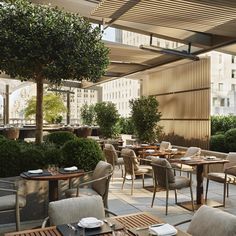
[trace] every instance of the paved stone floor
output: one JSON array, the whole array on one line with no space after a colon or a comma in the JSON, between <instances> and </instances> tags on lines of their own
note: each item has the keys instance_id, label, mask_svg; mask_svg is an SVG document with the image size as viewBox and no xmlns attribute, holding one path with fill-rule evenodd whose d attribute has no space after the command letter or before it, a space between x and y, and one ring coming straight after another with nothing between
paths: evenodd
<instances>
[{"instance_id":1,"label":"paved stone floor","mask_svg":"<svg viewBox=\"0 0 236 236\"><path fill-rule=\"evenodd\" d=\"M151 208L152 192L146 190L142 188L142 179L135 179L135 189L133 194L131 197L131 181L127 179L123 190L121 190L122 181L121 174L120 170L115 170L114 176L110 183L109 200L109 209L118 215L133 213L142 211L149 212L163 219L170 224L174 224L180 222L184 220L191 219L193 213L182 208L174 204L174 191L170 191L169 200L169 212L167 216L165 214L165 191L157 192L156 197L153 208ZM223 185L218 183L210 182L209 189L208 198L221 202L222 202ZM221 209L236 215L236 186L231 185L230 188L229 197L226 201L226 207ZM187 188L178 192L178 201L182 201L189 200L190 198L189 188ZM37 221L31 222L22 222L22 229L31 228L39 225L43 221L41 220ZM0 235L3 235L3 231L4 232L14 231L14 225L10 225L5 227L0 226ZM152 179L147 177L144 184L148 186L153 184ZM196 181L195 180L196 176L194 174L193 179L194 180L193 184L194 198L195 196ZM188 224L185 224L179 227L185 231L188 226ZM204 187L205 189L205 182Z\"/></svg>"}]
</instances>

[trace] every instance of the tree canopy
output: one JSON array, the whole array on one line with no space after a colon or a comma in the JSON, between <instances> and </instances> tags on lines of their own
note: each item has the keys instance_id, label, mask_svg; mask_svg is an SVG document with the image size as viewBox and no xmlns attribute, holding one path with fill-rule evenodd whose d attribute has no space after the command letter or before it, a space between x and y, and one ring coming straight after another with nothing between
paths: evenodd
<instances>
[{"instance_id":1,"label":"tree canopy","mask_svg":"<svg viewBox=\"0 0 236 236\"><path fill-rule=\"evenodd\" d=\"M46 6L32 4L25 0L1 1L0 10L0 70L14 78L19 77L23 80L29 80L34 79L37 85L37 97L36 104L37 108L36 119L36 143L42 142L43 112L43 82L46 80L52 83L60 84L62 80L86 80L94 82L104 74L109 62L108 57L109 50L106 48L101 40L101 33L98 27L93 28L88 21L76 14L68 13L59 9Z\"/></svg>"},{"instance_id":2,"label":"tree canopy","mask_svg":"<svg viewBox=\"0 0 236 236\"><path fill-rule=\"evenodd\" d=\"M64 112L66 112L66 108L61 97L58 95L51 93L44 95L43 106L43 119L49 123L58 123ZM28 118L29 118L35 115L36 113L36 98L34 95L28 102L27 106L25 110L25 117Z\"/></svg>"}]
</instances>

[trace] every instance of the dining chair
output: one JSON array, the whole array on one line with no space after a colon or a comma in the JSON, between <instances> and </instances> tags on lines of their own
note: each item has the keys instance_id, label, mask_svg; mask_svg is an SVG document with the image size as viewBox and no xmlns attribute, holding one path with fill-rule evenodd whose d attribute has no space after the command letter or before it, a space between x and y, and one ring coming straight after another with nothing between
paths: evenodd
<instances>
[{"instance_id":1,"label":"dining chair","mask_svg":"<svg viewBox=\"0 0 236 236\"><path fill-rule=\"evenodd\" d=\"M94 171L87 173L89 177L88 178L87 180L81 183L78 183L76 187L74 188L70 188L65 191L65 195L67 198L84 196L95 195L99 195L102 197L105 209L106 208L108 208L108 195L110 179L113 173L113 169L112 165L104 161L99 161L94 170Z\"/></svg>"},{"instance_id":2,"label":"dining chair","mask_svg":"<svg viewBox=\"0 0 236 236\"><path fill-rule=\"evenodd\" d=\"M211 236L232 236L236 235L236 216L231 214L227 212L225 212L217 208L214 208L206 205L202 205L195 213L193 216L192 220L189 220L175 224L175 226L178 226L184 223L191 222L188 227L186 232L193 236L204 236L202 235Z\"/></svg>"},{"instance_id":3,"label":"dining chair","mask_svg":"<svg viewBox=\"0 0 236 236\"><path fill-rule=\"evenodd\" d=\"M131 191L131 195L133 195L134 187L134 180L136 176L142 176L142 184L144 188L144 176L147 175L152 176L152 167L149 165L140 165L136 155L134 151L131 149L125 148L121 150L121 157L123 157L124 163L124 173L122 187L123 190L126 179L127 175L130 175L131 177L132 182Z\"/></svg>"},{"instance_id":4,"label":"dining chair","mask_svg":"<svg viewBox=\"0 0 236 236\"><path fill-rule=\"evenodd\" d=\"M20 211L26 204L26 199L22 194L21 196L19 189L18 184L19 183L1 180L0 181L1 186L0 188L0 192L8 193L6 194L8 195L1 196L0 199L0 213L9 212L14 211L15 213L16 226L16 230L19 231L20 229Z\"/></svg>"},{"instance_id":5,"label":"dining chair","mask_svg":"<svg viewBox=\"0 0 236 236\"><path fill-rule=\"evenodd\" d=\"M159 149L160 151L164 151L168 149L171 149L172 147L171 143L166 141L162 141L160 144L160 148Z\"/></svg>"},{"instance_id":6,"label":"dining chair","mask_svg":"<svg viewBox=\"0 0 236 236\"><path fill-rule=\"evenodd\" d=\"M114 147L112 144L105 144L105 146L103 150L104 156L105 154L106 161L112 165L113 167L113 171L115 168L115 166L118 166L121 171L122 175L121 175L123 178L123 169L124 161L122 157L118 157L118 153L119 153Z\"/></svg>"},{"instance_id":7,"label":"dining chair","mask_svg":"<svg viewBox=\"0 0 236 236\"><path fill-rule=\"evenodd\" d=\"M192 158L193 157L200 156L201 152L201 148L197 147L189 147L183 157L188 157ZM181 171L187 171L188 174L191 171L193 171L193 167L189 165L180 163L172 163L171 165L176 169L180 171L180 175L181 175Z\"/></svg>"},{"instance_id":8,"label":"dining chair","mask_svg":"<svg viewBox=\"0 0 236 236\"><path fill-rule=\"evenodd\" d=\"M207 178L206 187L205 200L207 201L208 188L210 179L212 181L213 181L224 184L223 185L223 207L225 207L225 203L226 195L229 196L229 184L236 184L236 152L230 152L227 157L226 160L230 161L229 162L224 164L223 171L224 172L209 172L209 166L208 167L208 173L206 177Z\"/></svg>"},{"instance_id":9,"label":"dining chair","mask_svg":"<svg viewBox=\"0 0 236 236\"><path fill-rule=\"evenodd\" d=\"M104 219L105 217L105 210L103 202L101 196L97 196L93 195L94 196L86 196L71 198L50 202L48 208L48 216L44 221L42 225L43 228L49 225L53 226L54 225L58 225L72 223L77 222L81 219L87 217L95 217L98 219Z\"/></svg>"},{"instance_id":10,"label":"dining chair","mask_svg":"<svg viewBox=\"0 0 236 236\"><path fill-rule=\"evenodd\" d=\"M190 171L190 176L189 178L184 176L175 176L174 174L174 170L170 163L166 159L162 158L152 158L152 162L151 164L153 169L154 179L154 185L153 196L151 206L152 208L153 206L156 194L158 187L159 186L165 189L166 191L166 216L168 213L168 206L169 190L174 190L175 192L175 202L177 205L177 190L179 190L185 188L190 188L191 199L192 207L193 212L194 210L193 200L192 185L192 174Z\"/></svg>"}]
</instances>

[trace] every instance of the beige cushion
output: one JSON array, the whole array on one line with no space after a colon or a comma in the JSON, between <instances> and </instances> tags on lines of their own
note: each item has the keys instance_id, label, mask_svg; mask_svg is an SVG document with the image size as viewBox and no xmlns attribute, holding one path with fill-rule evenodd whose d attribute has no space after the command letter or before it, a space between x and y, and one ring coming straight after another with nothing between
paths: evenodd
<instances>
[{"instance_id":1,"label":"beige cushion","mask_svg":"<svg viewBox=\"0 0 236 236\"><path fill-rule=\"evenodd\" d=\"M197 147L189 147L186 152L184 156L184 157L188 157L197 156L201 154L201 148Z\"/></svg>"},{"instance_id":2,"label":"beige cushion","mask_svg":"<svg viewBox=\"0 0 236 236\"><path fill-rule=\"evenodd\" d=\"M99 161L97 165L96 166L95 170L94 170L92 178L95 179L97 179L105 176L112 172L112 165L108 163L103 161ZM107 189L108 180L107 179L103 179L103 180L92 183L92 188L98 193L102 196L106 193Z\"/></svg>"},{"instance_id":3,"label":"beige cushion","mask_svg":"<svg viewBox=\"0 0 236 236\"><path fill-rule=\"evenodd\" d=\"M99 219L101 219L105 218L105 214L104 209L102 198L99 196L85 196L87 197L70 198L57 201L49 203L49 208L48 212L50 221L50 225L57 225L70 223L77 222L82 218L87 217L95 217Z\"/></svg>"},{"instance_id":4,"label":"beige cushion","mask_svg":"<svg viewBox=\"0 0 236 236\"><path fill-rule=\"evenodd\" d=\"M124 148L123 150L122 148L121 155L124 158L122 159L126 158L130 158L130 160L132 163L134 167L134 171L137 171L139 168L139 163L135 153L132 149ZM128 167L129 170L130 166L127 166L127 164L129 162L124 162L125 166L125 168Z\"/></svg>"},{"instance_id":5,"label":"beige cushion","mask_svg":"<svg viewBox=\"0 0 236 236\"><path fill-rule=\"evenodd\" d=\"M7 210L14 210L16 206L15 203L16 205L16 195L12 194L13 195L8 195L0 197L0 211ZM25 197L21 196L18 197L19 201L19 207L21 208L25 206L26 205L26 201Z\"/></svg>"},{"instance_id":6,"label":"beige cushion","mask_svg":"<svg viewBox=\"0 0 236 236\"><path fill-rule=\"evenodd\" d=\"M221 210L216 208L212 208L205 205L202 205L194 215L187 231L190 234L194 236L235 236L236 234L236 216L232 215Z\"/></svg>"},{"instance_id":7,"label":"beige cushion","mask_svg":"<svg viewBox=\"0 0 236 236\"><path fill-rule=\"evenodd\" d=\"M172 147L170 142L162 141L160 145L160 151L163 151L167 149L171 149L171 147Z\"/></svg>"},{"instance_id":8,"label":"beige cushion","mask_svg":"<svg viewBox=\"0 0 236 236\"><path fill-rule=\"evenodd\" d=\"M172 163L171 166L176 169L179 169L185 171L193 171L193 167L189 165L178 163Z\"/></svg>"},{"instance_id":9,"label":"beige cushion","mask_svg":"<svg viewBox=\"0 0 236 236\"><path fill-rule=\"evenodd\" d=\"M134 174L147 174L152 173L152 167L147 165L140 165L138 170L134 172L136 173Z\"/></svg>"},{"instance_id":10,"label":"beige cushion","mask_svg":"<svg viewBox=\"0 0 236 236\"><path fill-rule=\"evenodd\" d=\"M124 162L123 158L118 158L117 160L117 164L121 165L125 163Z\"/></svg>"},{"instance_id":11,"label":"beige cushion","mask_svg":"<svg viewBox=\"0 0 236 236\"><path fill-rule=\"evenodd\" d=\"M173 183L175 182L175 178L173 170L170 164L166 159L160 158L152 158L152 163L160 165L164 167L167 167L168 168L167 172L168 176L168 181L169 183ZM159 183L160 181L163 182L163 183L165 187L165 173L162 177L162 180L158 180ZM163 168L162 168L163 170L165 169Z\"/></svg>"},{"instance_id":12,"label":"beige cushion","mask_svg":"<svg viewBox=\"0 0 236 236\"><path fill-rule=\"evenodd\" d=\"M224 171L225 171L229 168L233 166L236 166L236 152L229 152L229 153L226 159L230 162L224 164ZM229 171L233 171L235 172L231 172L232 174L236 172L234 171L236 170L231 170Z\"/></svg>"},{"instance_id":13,"label":"beige cushion","mask_svg":"<svg viewBox=\"0 0 236 236\"><path fill-rule=\"evenodd\" d=\"M176 176L175 178L175 182L173 183L169 183L169 189L180 189L185 188L190 186L190 179L186 177L182 176Z\"/></svg>"},{"instance_id":14,"label":"beige cushion","mask_svg":"<svg viewBox=\"0 0 236 236\"><path fill-rule=\"evenodd\" d=\"M224 183L225 178L225 174L224 173L212 172L210 173L208 173L207 178L210 180L216 181L217 182ZM232 183L236 183L236 176L232 175L229 175L228 173L227 178L227 182Z\"/></svg>"}]
</instances>

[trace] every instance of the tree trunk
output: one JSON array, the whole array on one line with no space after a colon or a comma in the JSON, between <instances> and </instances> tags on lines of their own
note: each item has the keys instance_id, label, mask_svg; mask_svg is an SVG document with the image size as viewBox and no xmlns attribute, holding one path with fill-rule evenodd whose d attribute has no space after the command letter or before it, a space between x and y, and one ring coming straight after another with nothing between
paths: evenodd
<instances>
[{"instance_id":1,"label":"tree trunk","mask_svg":"<svg viewBox=\"0 0 236 236\"><path fill-rule=\"evenodd\" d=\"M38 78L36 83L37 87L36 106L36 125L35 142L36 144L40 144L42 143L43 135L43 80L42 78Z\"/></svg>"}]
</instances>

